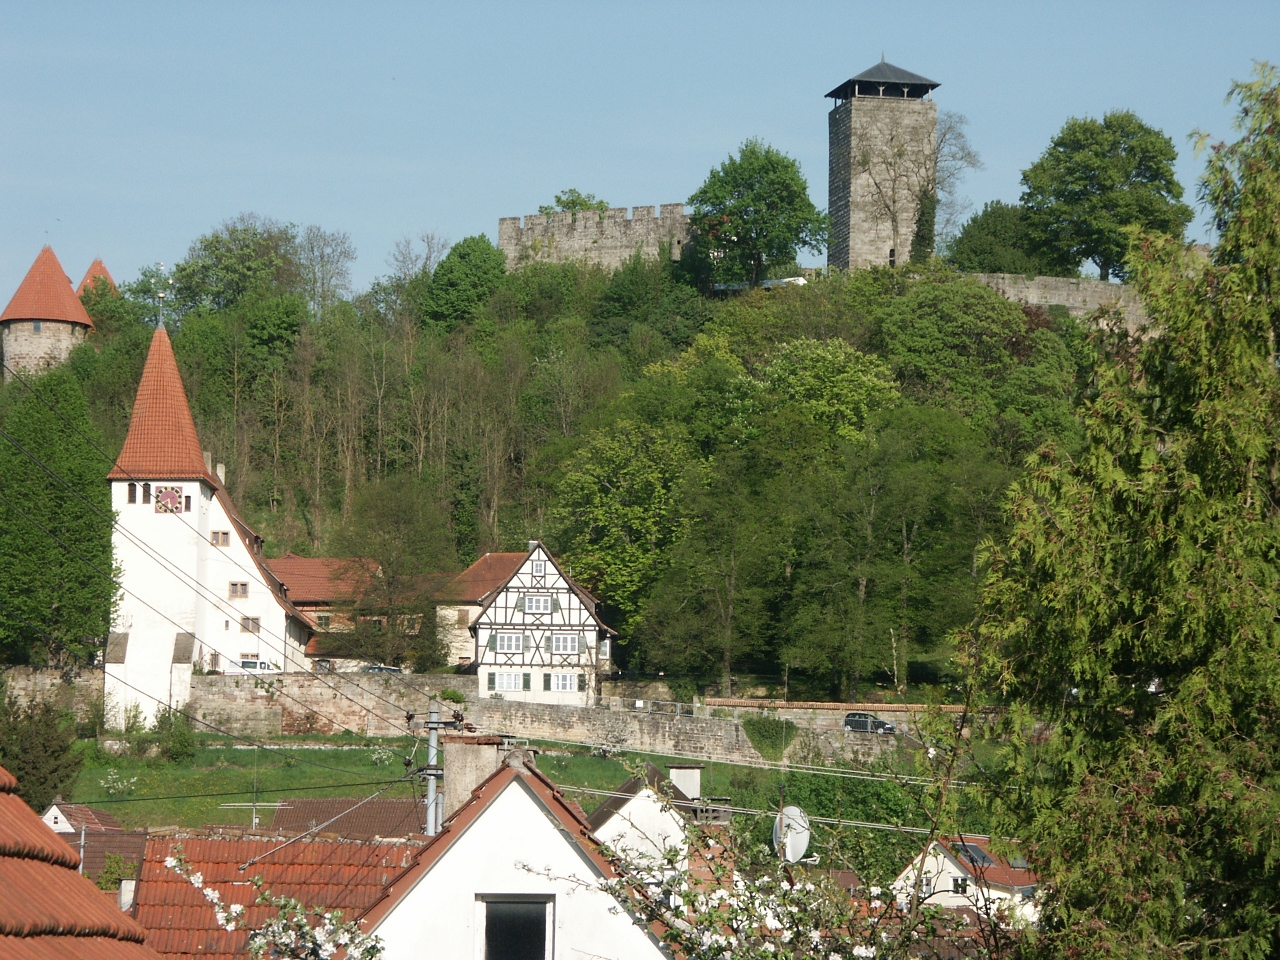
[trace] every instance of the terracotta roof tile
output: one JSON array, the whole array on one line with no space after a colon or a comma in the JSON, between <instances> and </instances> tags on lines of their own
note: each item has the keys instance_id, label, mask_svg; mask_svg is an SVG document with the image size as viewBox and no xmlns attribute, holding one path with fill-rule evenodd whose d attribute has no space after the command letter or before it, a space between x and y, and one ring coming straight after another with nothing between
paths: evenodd
<instances>
[{"instance_id":1,"label":"terracotta roof tile","mask_svg":"<svg viewBox=\"0 0 1280 960\"><path fill-rule=\"evenodd\" d=\"M1013 888L1035 886L1038 882L1037 875L1025 865L1025 861L1019 860L1017 865L992 850L986 837L963 836L939 839L938 843L945 848L957 862L978 881Z\"/></svg>"},{"instance_id":2,"label":"terracotta roof tile","mask_svg":"<svg viewBox=\"0 0 1280 960\"><path fill-rule=\"evenodd\" d=\"M458 602L481 603L493 592L512 578L529 553L487 553L454 578L442 589L440 599Z\"/></svg>"},{"instance_id":3,"label":"terracotta roof tile","mask_svg":"<svg viewBox=\"0 0 1280 960\"><path fill-rule=\"evenodd\" d=\"M356 558L312 558L298 556L290 553L282 557L264 560L264 564L287 587L289 599L295 603L322 602L332 603L356 600L376 565L372 560Z\"/></svg>"},{"instance_id":4,"label":"terracotta roof tile","mask_svg":"<svg viewBox=\"0 0 1280 960\"><path fill-rule=\"evenodd\" d=\"M108 475L108 479L181 479L204 480L216 488L220 485L206 468L201 447L170 341L165 328L159 327L154 334L137 393L125 442L115 465Z\"/></svg>"},{"instance_id":5,"label":"terracotta roof tile","mask_svg":"<svg viewBox=\"0 0 1280 960\"><path fill-rule=\"evenodd\" d=\"M410 865L417 846L405 843L362 843L334 840L307 839L291 844L242 873L238 865L281 846L280 838L261 839L153 838L149 842L137 890L136 917L147 930L147 944L163 956L210 958L214 960L241 960L246 954L247 931L275 914L272 908L254 905L257 893L249 880L262 875L266 888L276 895L294 897L309 905L342 910L349 919L380 899L383 889ZM221 891L224 902L248 905L244 928L230 933L218 927L212 910L202 894L163 863L179 845L192 870L202 873L206 885Z\"/></svg>"},{"instance_id":6,"label":"terracotta roof tile","mask_svg":"<svg viewBox=\"0 0 1280 960\"><path fill-rule=\"evenodd\" d=\"M155 954L141 944L146 932L75 870L80 860L14 792L17 781L0 767L0 958L71 957L110 960L154 960Z\"/></svg>"},{"instance_id":7,"label":"terracotta roof tile","mask_svg":"<svg viewBox=\"0 0 1280 960\"><path fill-rule=\"evenodd\" d=\"M78 297L82 295L86 289L90 287L94 278L99 277L105 279L113 292L117 290L116 283L100 258L94 260L86 272L75 292Z\"/></svg>"},{"instance_id":8,"label":"terracotta roof tile","mask_svg":"<svg viewBox=\"0 0 1280 960\"><path fill-rule=\"evenodd\" d=\"M72 288L71 283L51 247L45 246L40 252L17 290L0 317L0 322L12 320L35 319L76 323L93 328L92 321Z\"/></svg>"},{"instance_id":9,"label":"terracotta roof tile","mask_svg":"<svg viewBox=\"0 0 1280 960\"><path fill-rule=\"evenodd\" d=\"M110 813L82 804L67 803L58 796L53 802L74 832L78 834L82 827L89 832L118 831L122 829L118 821Z\"/></svg>"},{"instance_id":10,"label":"terracotta roof tile","mask_svg":"<svg viewBox=\"0 0 1280 960\"><path fill-rule=\"evenodd\" d=\"M352 839L396 838L422 833L426 811L421 802L410 798L380 798L366 802L357 809L350 809L359 801L355 798L325 797L289 799L286 805L276 809L272 825L272 829L296 832L305 832L336 817L334 822L325 826L322 832Z\"/></svg>"}]
</instances>

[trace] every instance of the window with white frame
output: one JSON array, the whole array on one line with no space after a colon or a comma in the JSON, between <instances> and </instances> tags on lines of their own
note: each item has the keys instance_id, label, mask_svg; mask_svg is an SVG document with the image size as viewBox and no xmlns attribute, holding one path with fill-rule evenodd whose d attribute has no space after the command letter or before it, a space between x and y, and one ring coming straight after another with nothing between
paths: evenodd
<instances>
[{"instance_id":1,"label":"window with white frame","mask_svg":"<svg viewBox=\"0 0 1280 960\"><path fill-rule=\"evenodd\" d=\"M552 689L557 692L575 692L577 689L577 675L572 673L552 673Z\"/></svg>"},{"instance_id":2,"label":"window with white frame","mask_svg":"<svg viewBox=\"0 0 1280 960\"><path fill-rule=\"evenodd\" d=\"M610 642L607 638L601 640L598 645L598 655L600 660L605 661L610 660Z\"/></svg>"},{"instance_id":3,"label":"window with white frame","mask_svg":"<svg viewBox=\"0 0 1280 960\"><path fill-rule=\"evenodd\" d=\"M496 674L496 681L495 688L500 691L518 691L522 689L522 674L510 672L501 672Z\"/></svg>"},{"instance_id":4,"label":"window with white frame","mask_svg":"<svg viewBox=\"0 0 1280 960\"><path fill-rule=\"evenodd\" d=\"M540 560L536 560L531 562L532 575L537 576L541 576L545 575L545 568L546 566L545 561Z\"/></svg>"},{"instance_id":5,"label":"window with white frame","mask_svg":"<svg viewBox=\"0 0 1280 960\"><path fill-rule=\"evenodd\" d=\"M524 599L524 612L534 614L547 614L552 612L552 598L549 596L526 596Z\"/></svg>"},{"instance_id":6,"label":"window with white frame","mask_svg":"<svg viewBox=\"0 0 1280 960\"><path fill-rule=\"evenodd\" d=\"M552 652L556 654L577 654L579 651L579 638L577 634L554 634L552 640Z\"/></svg>"},{"instance_id":7,"label":"window with white frame","mask_svg":"<svg viewBox=\"0 0 1280 960\"><path fill-rule=\"evenodd\" d=\"M498 653L523 653L523 634L500 633L496 635L496 641L495 648Z\"/></svg>"}]
</instances>

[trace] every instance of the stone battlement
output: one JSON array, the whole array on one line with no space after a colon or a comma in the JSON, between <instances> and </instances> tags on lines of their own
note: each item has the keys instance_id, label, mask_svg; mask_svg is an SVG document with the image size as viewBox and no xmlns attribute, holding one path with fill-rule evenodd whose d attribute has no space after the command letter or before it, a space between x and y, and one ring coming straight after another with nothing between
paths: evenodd
<instances>
[{"instance_id":1,"label":"stone battlement","mask_svg":"<svg viewBox=\"0 0 1280 960\"><path fill-rule=\"evenodd\" d=\"M499 219L498 246L506 255L509 270L530 262L561 262L581 260L612 269L622 265L638 252L649 258L659 257L663 244L669 245L671 259L679 259L690 236L689 218L682 203L661 204L657 216L653 206L635 206L629 218L627 208L611 208L601 213L596 211L562 212L524 216Z\"/></svg>"}]
</instances>

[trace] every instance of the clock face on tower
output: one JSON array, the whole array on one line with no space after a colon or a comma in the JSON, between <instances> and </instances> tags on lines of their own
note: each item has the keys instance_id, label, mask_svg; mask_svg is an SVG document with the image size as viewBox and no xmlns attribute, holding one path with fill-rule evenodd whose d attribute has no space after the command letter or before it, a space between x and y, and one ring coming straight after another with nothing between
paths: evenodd
<instances>
[{"instance_id":1,"label":"clock face on tower","mask_svg":"<svg viewBox=\"0 0 1280 960\"><path fill-rule=\"evenodd\" d=\"M178 486L156 486L154 495L155 507L155 513L181 513L183 503L182 488Z\"/></svg>"}]
</instances>

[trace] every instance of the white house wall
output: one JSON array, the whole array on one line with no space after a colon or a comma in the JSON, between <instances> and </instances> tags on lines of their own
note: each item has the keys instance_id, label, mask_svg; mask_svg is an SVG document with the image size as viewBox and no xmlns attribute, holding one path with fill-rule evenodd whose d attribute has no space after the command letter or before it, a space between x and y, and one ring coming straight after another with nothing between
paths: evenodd
<instances>
[{"instance_id":1,"label":"white house wall","mask_svg":"<svg viewBox=\"0 0 1280 960\"><path fill-rule=\"evenodd\" d=\"M384 960L484 960L483 897L508 895L552 898L554 923L549 930L549 960L583 960L602 956L615 960L660 960L665 956L650 933L636 925L611 895L598 888L599 871L519 778L508 785L372 932L384 939Z\"/></svg>"},{"instance_id":2,"label":"white house wall","mask_svg":"<svg viewBox=\"0 0 1280 960\"><path fill-rule=\"evenodd\" d=\"M211 652L218 655L218 668L229 673L245 673L238 664L243 655L252 654L285 670L307 670L300 631L276 598L212 488L201 481L152 481L152 503L142 503L142 481L137 481L136 503L128 503L128 481L112 481L112 507L118 518L113 534L113 549L122 591L112 632L128 634L124 663L106 663L106 695L113 722L119 724L135 703L144 722L151 723L162 706L182 707L189 697L192 662L209 667ZM155 490L162 486L175 486L192 499L192 512L166 513L156 511ZM191 657L173 664L175 642L179 633L194 634ZM241 617L259 618L260 633L242 632ZM229 531L229 546L214 546L210 540L212 531ZM248 597L230 597L230 583L248 583Z\"/></svg>"},{"instance_id":3,"label":"white house wall","mask_svg":"<svg viewBox=\"0 0 1280 960\"><path fill-rule=\"evenodd\" d=\"M504 699L576 705L593 705L596 692L596 672L601 664L600 645L603 633L595 617L559 570L549 554L540 545L534 549L509 582L474 622L480 696L499 693ZM489 689L489 675L530 675L530 689L503 687L499 681ZM578 636L578 653L572 654L555 653L552 638L557 634ZM555 690L555 675L584 675L585 690ZM524 644L518 653L499 650L496 639L499 634L521 635ZM530 613L521 605L530 596L550 598L552 609L549 613ZM534 574L535 563L545 564L543 575ZM553 676L552 690L546 690L545 676Z\"/></svg>"},{"instance_id":4,"label":"white house wall","mask_svg":"<svg viewBox=\"0 0 1280 960\"><path fill-rule=\"evenodd\" d=\"M625 803L595 834L600 841L621 853L631 854L641 865L661 859L668 849L673 847L685 852L687 845L684 819L652 789L646 787Z\"/></svg>"}]
</instances>

